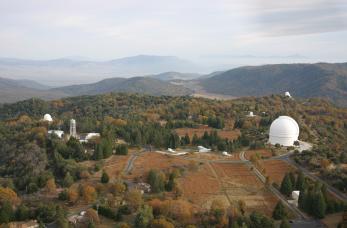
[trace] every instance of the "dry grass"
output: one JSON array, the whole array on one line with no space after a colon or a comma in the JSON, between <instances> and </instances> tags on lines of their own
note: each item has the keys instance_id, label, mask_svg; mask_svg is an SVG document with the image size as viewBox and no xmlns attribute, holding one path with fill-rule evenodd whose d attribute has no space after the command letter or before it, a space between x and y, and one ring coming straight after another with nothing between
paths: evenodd
<instances>
[{"instance_id":1,"label":"dry grass","mask_svg":"<svg viewBox=\"0 0 347 228\"><path fill-rule=\"evenodd\" d=\"M211 133L210 132L215 130L217 131L219 136L224 139L226 138L230 140L232 140L237 139L240 135L240 131L238 130L217 130L207 126L201 126L198 128L181 128L175 129L176 133L180 136L184 136L187 134L189 135L190 139L192 139L195 133L198 137L202 137L204 135L204 131L205 132Z\"/></svg>"},{"instance_id":2,"label":"dry grass","mask_svg":"<svg viewBox=\"0 0 347 228\"><path fill-rule=\"evenodd\" d=\"M146 177L148 172L152 169L162 170L166 170L171 168L175 168L182 167L186 165L188 165L189 161L184 160L178 157L171 156L157 153L153 152L147 152L142 154L135 160L131 174L126 177L127 178L131 179L138 178L142 179Z\"/></svg>"},{"instance_id":3,"label":"dry grass","mask_svg":"<svg viewBox=\"0 0 347 228\"><path fill-rule=\"evenodd\" d=\"M287 172L293 171L296 170L292 166L285 162L280 160L266 160L261 162L261 167L265 169L265 175L269 176L271 181L276 183L279 184L281 183L284 176Z\"/></svg>"},{"instance_id":4,"label":"dry grass","mask_svg":"<svg viewBox=\"0 0 347 228\"><path fill-rule=\"evenodd\" d=\"M248 160L250 160L251 156L257 154L259 154L261 158L268 158L272 157L272 154L270 150L266 149L258 149L256 150L250 150L245 152L245 158Z\"/></svg>"}]
</instances>

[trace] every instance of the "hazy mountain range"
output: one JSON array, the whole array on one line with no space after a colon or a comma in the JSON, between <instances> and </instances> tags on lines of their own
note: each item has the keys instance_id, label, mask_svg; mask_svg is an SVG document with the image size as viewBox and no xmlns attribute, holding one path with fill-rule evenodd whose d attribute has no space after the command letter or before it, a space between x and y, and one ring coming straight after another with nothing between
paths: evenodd
<instances>
[{"instance_id":1,"label":"hazy mountain range","mask_svg":"<svg viewBox=\"0 0 347 228\"><path fill-rule=\"evenodd\" d=\"M240 67L226 71L220 71L209 74L203 75L192 73L169 72L157 74L142 74L146 76L126 78L114 77L106 79L93 83L79 83L66 86L51 88L31 80L16 80L0 78L0 103L17 101L33 97L37 97L45 99L52 99L69 96L102 94L112 92L119 92L142 93L152 95L168 95L172 96L191 95L195 93L217 94L228 95L235 97L248 96L260 96L272 94L282 94L287 90L295 97L309 98L310 97L318 97L325 98L339 105L347 107L347 63L318 63L316 64L282 64ZM59 64L66 65L72 62L63 63L60 59ZM119 62L130 62L124 59ZM6 61L9 66L11 61ZM28 65L32 66L33 62Z\"/></svg>"},{"instance_id":2,"label":"hazy mountain range","mask_svg":"<svg viewBox=\"0 0 347 228\"><path fill-rule=\"evenodd\" d=\"M172 56L161 56L140 55L135 56L106 61L93 61L80 57L70 57L51 60L30 60L7 58L0 58L0 77L16 79L30 79L51 86L62 86L76 84L96 82L102 79L116 77L123 77L127 78L137 76L149 75L172 71L181 72L189 72L193 73L205 71L207 70L202 67L197 65L189 61Z\"/></svg>"}]
</instances>

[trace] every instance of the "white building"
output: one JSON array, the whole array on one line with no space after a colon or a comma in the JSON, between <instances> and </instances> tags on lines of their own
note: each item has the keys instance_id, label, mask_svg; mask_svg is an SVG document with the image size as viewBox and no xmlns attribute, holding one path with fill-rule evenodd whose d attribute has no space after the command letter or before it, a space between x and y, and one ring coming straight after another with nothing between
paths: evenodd
<instances>
[{"instance_id":1,"label":"white building","mask_svg":"<svg viewBox=\"0 0 347 228\"><path fill-rule=\"evenodd\" d=\"M75 119L71 119L70 122L70 137L78 138L77 137L76 122L76 121Z\"/></svg>"},{"instance_id":2,"label":"white building","mask_svg":"<svg viewBox=\"0 0 347 228\"><path fill-rule=\"evenodd\" d=\"M292 199L298 201L300 193L300 191L293 191L292 194Z\"/></svg>"},{"instance_id":3,"label":"white building","mask_svg":"<svg viewBox=\"0 0 347 228\"><path fill-rule=\"evenodd\" d=\"M287 90L285 93L285 97L287 97L291 98L291 96L289 92Z\"/></svg>"},{"instance_id":4,"label":"white building","mask_svg":"<svg viewBox=\"0 0 347 228\"><path fill-rule=\"evenodd\" d=\"M269 137L269 141L272 145L279 144L283 146L293 146L295 141L297 141L299 136L299 127L296 121L292 118L288 116L281 116L272 122L272 123L270 127Z\"/></svg>"},{"instance_id":5,"label":"white building","mask_svg":"<svg viewBox=\"0 0 347 228\"><path fill-rule=\"evenodd\" d=\"M45 114L43 118L43 121L52 122L53 120L52 116L49 114Z\"/></svg>"},{"instance_id":6,"label":"white building","mask_svg":"<svg viewBox=\"0 0 347 228\"><path fill-rule=\"evenodd\" d=\"M94 138L98 138L100 137L100 133L96 133L92 132L93 133L81 134L80 136L80 140L79 140L82 144L82 142L86 143L90 140Z\"/></svg>"},{"instance_id":7,"label":"white building","mask_svg":"<svg viewBox=\"0 0 347 228\"><path fill-rule=\"evenodd\" d=\"M247 116L248 117L255 117L257 115L254 115L254 114L251 110Z\"/></svg>"},{"instance_id":8,"label":"white building","mask_svg":"<svg viewBox=\"0 0 347 228\"><path fill-rule=\"evenodd\" d=\"M206 148L202 146L198 146L198 150L200 153L204 153L209 152L212 150L207 148Z\"/></svg>"},{"instance_id":9,"label":"white building","mask_svg":"<svg viewBox=\"0 0 347 228\"><path fill-rule=\"evenodd\" d=\"M59 138L63 138L64 134L64 131L60 130L49 130L48 133L49 135L53 135L53 134L57 136Z\"/></svg>"}]
</instances>

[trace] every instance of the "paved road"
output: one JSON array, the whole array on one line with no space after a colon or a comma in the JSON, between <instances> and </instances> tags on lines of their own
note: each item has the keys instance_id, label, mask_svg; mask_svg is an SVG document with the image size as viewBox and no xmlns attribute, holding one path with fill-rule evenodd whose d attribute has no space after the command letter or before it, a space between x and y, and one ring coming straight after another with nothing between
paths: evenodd
<instances>
[{"instance_id":1,"label":"paved road","mask_svg":"<svg viewBox=\"0 0 347 228\"><path fill-rule=\"evenodd\" d=\"M306 220L309 218L296 207L288 203L287 199L280 193L277 189L270 185L271 186L267 186L270 191L280 199L283 204L287 206L296 216L298 218ZM262 174L250 161L245 158L245 151L241 151L239 155L240 159L245 163L245 165L249 167L262 183L266 184L266 177L262 175Z\"/></svg>"}]
</instances>

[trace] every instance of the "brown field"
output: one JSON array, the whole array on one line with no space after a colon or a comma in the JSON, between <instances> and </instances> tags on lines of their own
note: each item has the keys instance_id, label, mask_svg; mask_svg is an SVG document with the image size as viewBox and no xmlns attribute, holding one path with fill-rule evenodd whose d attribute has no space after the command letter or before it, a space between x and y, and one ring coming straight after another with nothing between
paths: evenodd
<instances>
[{"instance_id":1,"label":"brown field","mask_svg":"<svg viewBox=\"0 0 347 228\"><path fill-rule=\"evenodd\" d=\"M220 185L218 181L212 173L210 169L207 164L205 164L200 166L199 170L194 172L189 172L189 174L179 179L179 185L181 186L183 193L183 197L187 199L188 201L193 203L202 208L208 208L210 203L212 202L213 198L221 194L220 189Z\"/></svg>"},{"instance_id":2,"label":"brown field","mask_svg":"<svg viewBox=\"0 0 347 228\"><path fill-rule=\"evenodd\" d=\"M199 137L202 137L205 131L209 133L214 130L216 130L210 127L206 126L201 126L198 128L181 128L175 129L176 133L181 137L186 135L187 134L189 135L190 139L192 139L194 134L195 134ZM240 135L240 131L238 130L217 130L217 131L219 136L224 139L225 138L232 140L237 139Z\"/></svg>"},{"instance_id":3,"label":"brown field","mask_svg":"<svg viewBox=\"0 0 347 228\"><path fill-rule=\"evenodd\" d=\"M242 199L245 203L247 212L251 212L255 210L260 211L270 216L278 200L272 193L267 190L261 182L252 172L248 167L242 164L220 164L214 163L213 167L216 171L222 182L225 190L232 202L236 202Z\"/></svg>"},{"instance_id":4,"label":"brown field","mask_svg":"<svg viewBox=\"0 0 347 228\"><path fill-rule=\"evenodd\" d=\"M223 201L226 206L230 205L228 198L230 199L231 203L236 204L239 200L243 200L246 204L246 211L249 213L255 210L260 211L270 216L278 200L272 193L268 191L252 172L243 164L206 163L200 167L199 171L193 172L189 172L187 176L180 178L179 183L182 188L183 193L183 197L202 208L209 208L214 199L219 199Z\"/></svg>"},{"instance_id":5,"label":"brown field","mask_svg":"<svg viewBox=\"0 0 347 228\"><path fill-rule=\"evenodd\" d=\"M239 153L235 152L236 153L231 153L232 156L225 156L220 153L216 153L212 152L208 153L200 153L196 152L198 153L190 153L186 155L186 157L191 158L205 160L213 161L220 160L240 160L239 155Z\"/></svg>"},{"instance_id":6,"label":"brown field","mask_svg":"<svg viewBox=\"0 0 347 228\"><path fill-rule=\"evenodd\" d=\"M272 154L270 150L266 149L259 149L255 150L250 150L245 152L245 158L248 160L250 160L251 156L255 154L259 154L261 157L262 158L268 158L272 157Z\"/></svg>"},{"instance_id":7,"label":"brown field","mask_svg":"<svg viewBox=\"0 0 347 228\"><path fill-rule=\"evenodd\" d=\"M292 166L285 162L280 160L266 160L261 162L261 167L265 168L265 175L267 175L269 176L271 181L274 182L278 183L276 184L281 184L283 178L286 173L295 170Z\"/></svg>"},{"instance_id":8,"label":"brown field","mask_svg":"<svg viewBox=\"0 0 347 228\"><path fill-rule=\"evenodd\" d=\"M171 156L157 153L153 152L147 152L142 154L134 161L133 168L130 175L126 177L131 179L136 178L142 178L142 179L146 176L150 169L164 170L172 168L175 168L182 167L188 164L190 162L177 157Z\"/></svg>"}]
</instances>

